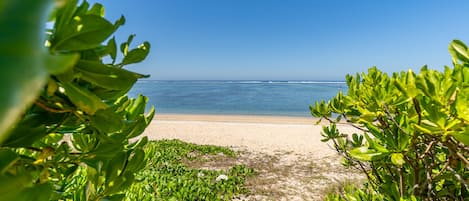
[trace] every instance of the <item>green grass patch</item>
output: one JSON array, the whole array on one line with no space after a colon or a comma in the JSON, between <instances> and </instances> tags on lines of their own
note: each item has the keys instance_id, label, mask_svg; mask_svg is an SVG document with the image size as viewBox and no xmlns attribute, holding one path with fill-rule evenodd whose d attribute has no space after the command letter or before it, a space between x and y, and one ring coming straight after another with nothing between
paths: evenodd
<instances>
[{"instance_id":1,"label":"green grass patch","mask_svg":"<svg viewBox=\"0 0 469 201\"><path fill-rule=\"evenodd\" d=\"M179 140L163 140L150 142L145 147L145 151L147 158L147 164L145 168L137 174L136 178L139 182L131 186L130 190L126 194L126 200L140 200L144 201L149 200L230 200L233 196L248 192L244 185L246 178L252 175L254 170L243 165L235 165L225 170L212 170L192 168L187 165L183 161L207 161L211 160L210 156L222 156L227 159L235 157L236 153L228 148L208 145L197 145L183 142ZM216 161L224 158L217 157Z\"/></svg>"}]
</instances>

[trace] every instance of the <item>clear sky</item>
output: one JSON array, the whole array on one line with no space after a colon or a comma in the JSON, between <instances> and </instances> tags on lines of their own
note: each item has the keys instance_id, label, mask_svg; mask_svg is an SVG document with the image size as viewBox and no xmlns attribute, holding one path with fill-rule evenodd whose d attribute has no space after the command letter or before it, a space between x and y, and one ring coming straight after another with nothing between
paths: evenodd
<instances>
[{"instance_id":1,"label":"clear sky","mask_svg":"<svg viewBox=\"0 0 469 201\"><path fill-rule=\"evenodd\" d=\"M149 41L152 45L151 53L145 62L129 67L130 69L143 73L151 74L151 79L164 80L222 80L226 79L257 80L343 80L346 74L364 71L373 65L387 72L406 70L410 68L417 70L425 64L434 69L442 69L444 65L450 65L451 61L447 48L451 39L459 39L469 43L469 1L455 0L307 0L100 0L106 8L106 16L114 22L122 13L127 19L126 24L118 30L117 39L122 42L132 33L138 34L134 42Z\"/></svg>"}]
</instances>

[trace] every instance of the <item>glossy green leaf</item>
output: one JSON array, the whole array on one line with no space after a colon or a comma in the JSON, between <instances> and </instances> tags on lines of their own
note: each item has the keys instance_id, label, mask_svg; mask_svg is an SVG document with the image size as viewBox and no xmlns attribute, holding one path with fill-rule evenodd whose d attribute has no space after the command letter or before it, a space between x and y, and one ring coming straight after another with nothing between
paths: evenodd
<instances>
[{"instance_id":1,"label":"glossy green leaf","mask_svg":"<svg viewBox=\"0 0 469 201\"><path fill-rule=\"evenodd\" d=\"M116 29L120 26L125 24L126 20L124 16L122 14L121 16L114 24L115 29Z\"/></svg>"},{"instance_id":2,"label":"glossy green leaf","mask_svg":"<svg viewBox=\"0 0 469 201\"><path fill-rule=\"evenodd\" d=\"M469 55L467 46L461 41L457 40L453 40L450 44L449 47L449 51L451 54L453 58L453 62L458 64L458 60L465 62L469 62Z\"/></svg>"},{"instance_id":3,"label":"glossy green leaf","mask_svg":"<svg viewBox=\"0 0 469 201\"><path fill-rule=\"evenodd\" d=\"M459 117L467 121L469 121L469 107L468 100L467 96L463 93L458 93L456 97L455 104L455 108Z\"/></svg>"},{"instance_id":4,"label":"glossy green leaf","mask_svg":"<svg viewBox=\"0 0 469 201\"><path fill-rule=\"evenodd\" d=\"M117 47L116 42L114 37L108 41L107 46L106 46L110 56L112 60L113 65L114 64L116 59L117 53Z\"/></svg>"},{"instance_id":5,"label":"glossy green leaf","mask_svg":"<svg viewBox=\"0 0 469 201\"><path fill-rule=\"evenodd\" d=\"M128 64L137 63L143 61L147 56L150 50L150 43L146 42L144 42L144 43L138 46L137 48L130 51L127 54L124 58L122 62L122 64L126 65Z\"/></svg>"},{"instance_id":6,"label":"glossy green leaf","mask_svg":"<svg viewBox=\"0 0 469 201\"><path fill-rule=\"evenodd\" d=\"M90 117L91 123L91 124L99 130L104 133L113 133L121 130L123 127L122 117L118 115L112 110L106 109L108 110L98 110L94 115Z\"/></svg>"},{"instance_id":7,"label":"glossy green leaf","mask_svg":"<svg viewBox=\"0 0 469 201\"><path fill-rule=\"evenodd\" d=\"M358 160L365 161L371 161L379 159L383 156L383 153L381 152L377 152L376 150L370 149L367 147L358 147L351 150L350 151L350 155L354 158Z\"/></svg>"},{"instance_id":8,"label":"glossy green leaf","mask_svg":"<svg viewBox=\"0 0 469 201\"><path fill-rule=\"evenodd\" d=\"M125 131L126 134L127 132L127 137L130 138L136 137L136 136L140 135L144 131L147 126L147 124L144 116L143 115L139 115L137 118L132 120L130 124L129 122L128 125L130 125Z\"/></svg>"},{"instance_id":9,"label":"glossy green leaf","mask_svg":"<svg viewBox=\"0 0 469 201\"><path fill-rule=\"evenodd\" d=\"M138 78L144 77L144 75L138 74L127 70L109 66L97 62L81 60L76 64L76 70L81 73L79 77L84 80L103 88L113 90L121 90L128 91L132 85L136 82Z\"/></svg>"},{"instance_id":10,"label":"glossy green leaf","mask_svg":"<svg viewBox=\"0 0 469 201\"><path fill-rule=\"evenodd\" d=\"M145 117L146 125L149 125L153 119L155 114L155 107L152 105L149 111Z\"/></svg>"},{"instance_id":11,"label":"glossy green leaf","mask_svg":"<svg viewBox=\"0 0 469 201\"><path fill-rule=\"evenodd\" d=\"M59 7L57 12L56 15L56 21L54 25L56 31L57 30L63 30L72 20L73 16L76 12L80 13L80 9L82 14L83 13L88 9L89 4L85 1L83 2L81 6L77 8L77 4L78 0L64 0L63 4Z\"/></svg>"},{"instance_id":12,"label":"glossy green leaf","mask_svg":"<svg viewBox=\"0 0 469 201\"><path fill-rule=\"evenodd\" d=\"M130 44L135 36L135 34L131 34L131 36L130 34L127 40L127 42L125 42L120 45L120 49L124 56L126 56L128 53Z\"/></svg>"},{"instance_id":13,"label":"glossy green leaf","mask_svg":"<svg viewBox=\"0 0 469 201\"><path fill-rule=\"evenodd\" d=\"M101 99L94 94L80 87L73 84L66 83L62 83L62 87L64 88L64 92L70 100L73 103L80 109L89 114L92 115L98 110L101 109L106 109L107 105L101 101Z\"/></svg>"},{"instance_id":14,"label":"glossy green leaf","mask_svg":"<svg viewBox=\"0 0 469 201\"><path fill-rule=\"evenodd\" d=\"M127 110L127 119L132 120L136 119L140 114L144 113L145 108L147 101L148 103L148 98L139 94L138 96L133 103Z\"/></svg>"},{"instance_id":15,"label":"glossy green leaf","mask_svg":"<svg viewBox=\"0 0 469 201\"><path fill-rule=\"evenodd\" d=\"M93 4L92 8L86 13L90 14L95 15L102 17L104 17L104 8L101 4L97 3L95 3L96 4Z\"/></svg>"},{"instance_id":16,"label":"glossy green leaf","mask_svg":"<svg viewBox=\"0 0 469 201\"><path fill-rule=\"evenodd\" d=\"M111 159L107 165L106 174L105 178L107 182L107 185L111 185L114 180L122 174L121 172L123 171L126 165L127 158L127 154L122 152L118 152L120 153L115 153L115 156Z\"/></svg>"},{"instance_id":17,"label":"glossy green leaf","mask_svg":"<svg viewBox=\"0 0 469 201\"><path fill-rule=\"evenodd\" d=\"M51 49L54 51L76 51L89 49L97 47L114 32L115 28L112 24L103 18L99 16L93 15L87 14L89 15L76 16L62 29L58 29L56 34L51 43L52 44Z\"/></svg>"},{"instance_id":18,"label":"glossy green leaf","mask_svg":"<svg viewBox=\"0 0 469 201\"><path fill-rule=\"evenodd\" d=\"M74 65L78 60L80 55L76 54L70 54L68 55L61 55L51 56L46 58L46 67L49 73L49 74L56 75L64 73L72 69Z\"/></svg>"}]
</instances>

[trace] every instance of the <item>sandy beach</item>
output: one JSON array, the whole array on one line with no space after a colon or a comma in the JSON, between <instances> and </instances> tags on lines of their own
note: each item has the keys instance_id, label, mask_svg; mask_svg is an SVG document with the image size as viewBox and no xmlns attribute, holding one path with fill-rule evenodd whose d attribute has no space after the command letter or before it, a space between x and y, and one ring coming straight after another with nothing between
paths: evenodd
<instances>
[{"instance_id":1,"label":"sandy beach","mask_svg":"<svg viewBox=\"0 0 469 201\"><path fill-rule=\"evenodd\" d=\"M335 151L326 144L320 141L321 137L320 133L324 124L315 125L316 120L311 117L260 116L224 115L193 115L171 114L157 114L154 120L144 133L151 139L177 139L198 144L206 144L236 147L244 147L250 150L271 153L278 151L290 151L295 153L312 155L316 157L321 157L334 155ZM338 125L339 129L343 132L353 132L353 128L345 125Z\"/></svg>"},{"instance_id":2,"label":"sandy beach","mask_svg":"<svg viewBox=\"0 0 469 201\"><path fill-rule=\"evenodd\" d=\"M252 183L254 194L239 200L322 200L324 193L342 184L346 181L359 181L360 175L341 166L339 157L333 149L321 140L321 132L323 124L315 125L316 119L310 117L260 116L228 115L198 115L176 114L157 114L144 134L153 140L164 139L179 139L191 143L225 146L241 151L240 161L253 167L261 174L257 180ZM352 127L345 125L338 125L340 132L356 132Z\"/></svg>"}]
</instances>

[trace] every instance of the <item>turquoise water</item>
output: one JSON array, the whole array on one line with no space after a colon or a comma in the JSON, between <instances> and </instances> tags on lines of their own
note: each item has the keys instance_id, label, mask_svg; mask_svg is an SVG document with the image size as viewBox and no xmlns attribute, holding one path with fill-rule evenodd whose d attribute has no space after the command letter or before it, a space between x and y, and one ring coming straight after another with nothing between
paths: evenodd
<instances>
[{"instance_id":1,"label":"turquoise water","mask_svg":"<svg viewBox=\"0 0 469 201\"><path fill-rule=\"evenodd\" d=\"M339 90L346 91L346 84L342 82L289 81L163 81L146 80L137 82L133 89L129 93L130 97L140 93L150 97L150 104L154 105L158 113L206 114L272 115L299 116L310 116L309 105L314 103L317 100L327 100L334 96Z\"/></svg>"}]
</instances>

